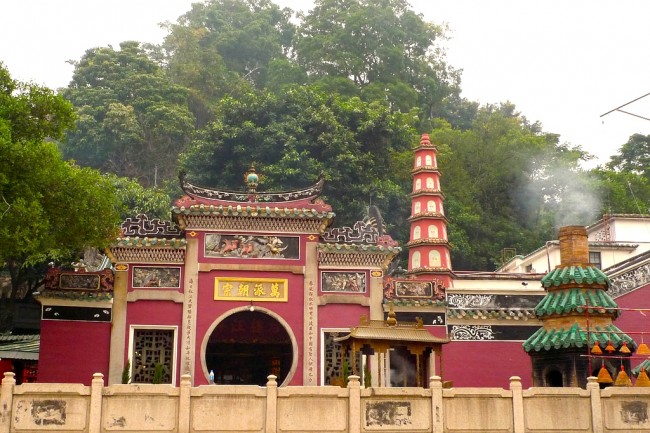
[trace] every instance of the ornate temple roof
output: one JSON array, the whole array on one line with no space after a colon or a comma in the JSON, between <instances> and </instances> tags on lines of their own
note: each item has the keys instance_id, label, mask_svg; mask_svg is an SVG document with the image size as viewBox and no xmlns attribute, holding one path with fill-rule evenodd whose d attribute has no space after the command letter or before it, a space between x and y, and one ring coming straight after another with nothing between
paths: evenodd
<instances>
[{"instance_id":1,"label":"ornate temple roof","mask_svg":"<svg viewBox=\"0 0 650 433\"><path fill-rule=\"evenodd\" d=\"M32 335L0 335L0 358L11 359L34 360L38 360L40 344L40 335L36 334Z\"/></svg>"},{"instance_id":2,"label":"ornate temple roof","mask_svg":"<svg viewBox=\"0 0 650 433\"><path fill-rule=\"evenodd\" d=\"M423 326L422 322L401 322L390 325L389 321L375 320L364 320L361 324L351 330L349 334L333 339L338 342L349 340L367 341L371 340L375 341L379 340L384 341L388 341L396 345L412 342L431 344L444 344L449 343L449 339L437 337L433 335Z\"/></svg>"},{"instance_id":3,"label":"ornate temple roof","mask_svg":"<svg viewBox=\"0 0 650 433\"><path fill-rule=\"evenodd\" d=\"M221 209L221 212L240 212L242 208L260 209L263 211L271 209L267 216L273 216L273 209L294 208L302 211L308 217L308 210L316 210L318 214L331 212L331 207L318 199L322 193L325 179L321 173L316 183L305 188L280 192L257 192L259 178L252 165L245 177L248 188L248 191L236 191L217 189L195 185L187 181L184 173L180 173L180 186L187 195L177 201L173 212L182 212L202 205L211 209Z\"/></svg>"},{"instance_id":4,"label":"ornate temple roof","mask_svg":"<svg viewBox=\"0 0 650 433\"><path fill-rule=\"evenodd\" d=\"M563 328L557 329L550 329L543 327L538 330L529 338L524 342L523 347L526 352L533 352L546 351L554 349L585 348L590 347L597 342L604 347L610 342L616 351L625 343L632 351L636 349L636 343L613 324L609 324L604 327L598 326L594 326L588 332L577 323L575 323L567 329ZM587 334L589 334L589 341L587 341Z\"/></svg>"}]
</instances>

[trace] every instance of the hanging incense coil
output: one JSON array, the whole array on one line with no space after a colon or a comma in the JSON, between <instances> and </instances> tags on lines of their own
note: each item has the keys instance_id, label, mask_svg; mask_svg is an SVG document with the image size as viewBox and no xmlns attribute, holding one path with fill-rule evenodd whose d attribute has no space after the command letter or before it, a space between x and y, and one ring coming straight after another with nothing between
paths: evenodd
<instances>
[{"instance_id":1,"label":"hanging incense coil","mask_svg":"<svg viewBox=\"0 0 650 433\"><path fill-rule=\"evenodd\" d=\"M646 344L642 342L638 347L636 353L638 355L645 356L650 355L650 349L647 344Z\"/></svg>"},{"instance_id":2,"label":"hanging incense coil","mask_svg":"<svg viewBox=\"0 0 650 433\"><path fill-rule=\"evenodd\" d=\"M608 343L608 344L605 349L608 353L612 353L616 350L612 344L610 340Z\"/></svg>"},{"instance_id":3,"label":"hanging incense coil","mask_svg":"<svg viewBox=\"0 0 650 433\"><path fill-rule=\"evenodd\" d=\"M619 350L620 353L628 354L632 352L631 351L627 346L627 342L625 341L623 341L623 343L620 349Z\"/></svg>"},{"instance_id":4,"label":"hanging incense coil","mask_svg":"<svg viewBox=\"0 0 650 433\"><path fill-rule=\"evenodd\" d=\"M650 387L650 379L647 374L645 370L645 368L642 368L635 382L635 386L644 387Z\"/></svg>"},{"instance_id":5,"label":"hanging incense coil","mask_svg":"<svg viewBox=\"0 0 650 433\"><path fill-rule=\"evenodd\" d=\"M608 370L603 365L599 371L597 378L597 382L600 383L606 384L610 384L614 382Z\"/></svg>"},{"instance_id":6,"label":"hanging incense coil","mask_svg":"<svg viewBox=\"0 0 650 433\"><path fill-rule=\"evenodd\" d=\"M624 366L621 366L621 370L620 370L614 383L615 386L632 386L632 383L630 378L626 372L625 371Z\"/></svg>"},{"instance_id":7,"label":"hanging incense coil","mask_svg":"<svg viewBox=\"0 0 650 433\"><path fill-rule=\"evenodd\" d=\"M599 355L603 353L601 348L600 347L598 342L596 342L592 348L591 351L591 353L595 355Z\"/></svg>"}]
</instances>

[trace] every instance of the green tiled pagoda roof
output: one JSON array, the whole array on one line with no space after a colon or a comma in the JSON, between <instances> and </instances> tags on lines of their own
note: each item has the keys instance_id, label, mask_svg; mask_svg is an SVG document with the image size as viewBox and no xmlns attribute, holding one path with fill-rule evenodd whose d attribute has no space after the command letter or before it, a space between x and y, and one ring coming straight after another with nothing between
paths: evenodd
<instances>
[{"instance_id":1,"label":"green tiled pagoda roof","mask_svg":"<svg viewBox=\"0 0 650 433\"><path fill-rule=\"evenodd\" d=\"M524 350L527 352L536 351L547 351L555 349L580 348L592 347L597 341L603 350L610 341L614 348L618 350L625 340L630 350L634 351L636 347L635 342L614 325L610 324L604 327L596 326L589 330L589 343L587 340L587 331L581 328L579 324L575 323L568 329L563 328L559 329L552 329L540 328L523 343Z\"/></svg>"},{"instance_id":2,"label":"green tiled pagoda roof","mask_svg":"<svg viewBox=\"0 0 650 433\"><path fill-rule=\"evenodd\" d=\"M646 372L650 371L650 359L646 359L638 365L632 369L632 373L636 376L640 373L642 368L646 370Z\"/></svg>"},{"instance_id":3,"label":"green tiled pagoda roof","mask_svg":"<svg viewBox=\"0 0 650 433\"><path fill-rule=\"evenodd\" d=\"M588 304L589 308L589 314L612 314L615 318L620 315L616 302L602 289L591 289L572 288L550 291L539 303L535 309L536 315L540 318L547 316L558 314L566 314L575 312L580 313L584 313Z\"/></svg>"},{"instance_id":4,"label":"green tiled pagoda roof","mask_svg":"<svg viewBox=\"0 0 650 433\"><path fill-rule=\"evenodd\" d=\"M571 283L585 284L605 284L609 286L610 282L607 276L598 268L591 266L581 267L583 266L567 266L557 268L550 272L542 278L541 282L544 288L548 288L552 286L558 286Z\"/></svg>"}]
</instances>

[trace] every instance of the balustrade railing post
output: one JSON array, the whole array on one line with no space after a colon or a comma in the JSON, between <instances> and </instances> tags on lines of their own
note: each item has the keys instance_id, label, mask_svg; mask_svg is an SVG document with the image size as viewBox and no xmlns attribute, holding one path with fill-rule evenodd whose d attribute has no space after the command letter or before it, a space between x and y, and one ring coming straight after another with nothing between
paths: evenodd
<instances>
[{"instance_id":1,"label":"balustrade railing post","mask_svg":"<svg viewBox=\"0 0 650 433\"><path fill-rule=\"evenodd\" d=\"M267 392L266 408L265 427L265 433L277 433L277 407L278 387L275 375L269 375L266 386Z\"/></svg>"},{"instance_id":2,"label":"balustrade railing post","mask_svg":"<svg viewBox=\"0 0 650 433\"><path fill-rule=\"evenodd\" d=\"M349 420L348 433L360 433L361 429L361 403L360 376L356 375L350 375L348 378L348 386L347 384L349 399Z\"/></svg>"},{"instance_id":3,"label":"balustrade railing post","mask_svg":"<svg viewBox=\"0 0 650 433\"><path fill-rule=\"evenodd\" d=\"M597 377L591 376L588 379L587 388L590 392L591 413L593 433L603 433L604 430L603 425L603 418L601 400L601 393L600 386L597 381Z\"/></svg>"},{"instance_id":4,"label":"balustrade railing post","mask_svg":"<svg viewBox=\"0 0 650 433\"><path fill-rule=\"evenodd\" d=\"M15 373L11 372L5 372L2 381L0 395L0 433L9 433L11 429L13 402L13 393L16 382L15 377Z\"/></svg>"},{"instance_id":5,"label":"balustrade railing post","mask_svg":"<svg viewBox=\"0 0 650 433\"><path fill-rule=\"evenodd\" d=\"M442 433L444 428L443 394L443 388L441 376L431 376L429 380L429 387L431 391L431 400L432 422L432 429L433 433Z\"/></svg>"},{"instance_id":6,"label":"balustrade railing post","mask_svg":"<svg viewBox=\"0 0 650 433\"><path fill-rule=\"evenodd\" d=\"M104 381L104 375L101 373L94 373L91 385L91 390L89 414L89 433L101 433L102 409L102 404Z\"/></svg>"},{"instance_id":7,"label":"balustrade railing post","mask_svg":"<svg viewBox=\"0 0 650 433\"><path fill-rule=\"evenodd\" d=\"M524 411L523 402L523 389L520 376L512 376L510 379L510 389L512 393L512 401L513 419L514 433L524 433L525 431Z\"/></svg>"},{"instance_id":8,"label":"balustrade railing post","mask_svg":"<svg viewBox=\"0 0 650 433\"><path fill-rule=\"evenodd\" d=\"M178 429L179 433L189 433L190 429L191 411L191 389L192 383L190 374L182 374L180 382L179 398Z\"/></svg>"}]
</instances>

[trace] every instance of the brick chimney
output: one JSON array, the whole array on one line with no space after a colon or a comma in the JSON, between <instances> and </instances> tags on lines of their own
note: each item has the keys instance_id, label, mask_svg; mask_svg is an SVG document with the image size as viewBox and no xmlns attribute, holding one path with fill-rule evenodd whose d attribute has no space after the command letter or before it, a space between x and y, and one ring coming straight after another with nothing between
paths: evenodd
<instances>
[{"instance_id":1,"label":"brick chimney","mask_svg":"<svg viewBox=\"0 0 650 433\"><path fill-rule=\"evenodd\" d=\"M587 266L589 263L589 255L588 236L585 226L566 226L559 229L560 257L561 263L560 267L575 266Z\"/></svg>"}]
</instances>

